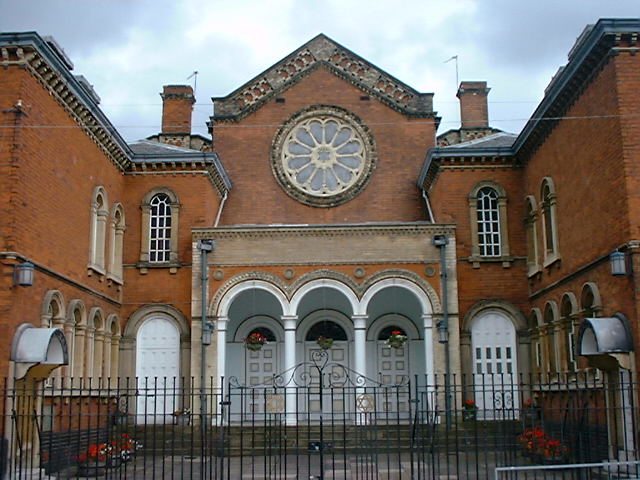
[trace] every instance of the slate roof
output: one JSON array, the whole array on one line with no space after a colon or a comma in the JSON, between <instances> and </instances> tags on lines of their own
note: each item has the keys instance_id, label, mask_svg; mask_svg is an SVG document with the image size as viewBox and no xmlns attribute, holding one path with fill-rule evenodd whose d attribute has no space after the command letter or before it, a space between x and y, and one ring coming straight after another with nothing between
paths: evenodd
<instances>
[{"instance_id":1,"label":"slate roof","mask_svg":"<svg viewBox=\"0 0 640 480\"><path fill-rule=\"evenodd\" d=\"M500 132L490 135L469 141L443 147L440 147L441 150L451 150L455 149L457 150L471 147L476 148L488 148L511 147L518 135L506 132Z\"/></svg>"}]
</instances>

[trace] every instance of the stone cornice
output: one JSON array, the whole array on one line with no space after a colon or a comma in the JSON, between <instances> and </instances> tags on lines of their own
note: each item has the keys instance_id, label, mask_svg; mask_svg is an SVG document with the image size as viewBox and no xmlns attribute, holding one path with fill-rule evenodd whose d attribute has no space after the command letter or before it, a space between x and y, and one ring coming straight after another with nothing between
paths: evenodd
<instances>
[{"instance_id":1,"label":"stone cornice","mask_svg":"<svg viewBox=\"0 0 640 480\"><path fill-rule=\"evenodd\" d=\"M177 155L175 159L160 161L143 161L131 162L129 170L124 174L133 176L146 175L205 175L216 189L221 197L229 192L231 188L231 184L228 178L222 174L216 164L210 161L198 160L189 160ZM136 154L136 159L140 156Z\"/></svg>"},{"instance_id":2,"label":"stone cornice","mask_svg":"<svg viewBox=\"0 0 640 480\"><path fill-rule=\"evenodd\" d=\"M418 92L329 38L322 34L317 36L295 51L227 96L214 98L214 114L211 118L210 127L216 123L239 121L304 78L317 69L322 67L397 111L410 117L425 118L434 118L438 124L439 118L433 110L432 99L434 94Z\"/></svg>"},{"instance_id":3,"label":"stone cornice","mask_svg":"<svg viewBox=\"0 0 640 480\"><path fill-rule=\"evenodd\" d=\"M545 96L516 140L513 146L520 162L527 162L552 131L583 92L609 61L612 56L618 55L623 51L634 55L639 49L637 43L638 33L640 33L640 19L601 19L582 34L569 54L569 61L554 77L545 92Z\"/></svg>"},{"instance_id":4,"label":"stone cornice","mask_svg":"<svg viewBox=\"0 0 640 480\"><path fill-rule=\"evenodd\" d=\"M113 126L102 112L93 98L70 72L68 68L46 42L34 32L16 34L0 34L0 67L8 68L14 66L28 70L41 84L79 126L96 144L115 165L122 170L126 170L131 160L132 153L124 141Z\"/></svg>"},{"instance_id":5,"label":"stone cornice","mask_svg":"<svg viewBox=\"0 0 640 480\"><path fill-rule=\"evenodd\" d=\"M229 238L252 237L256 238L263 237L273 238L280 237L311 237L366 236L384 234L395 234L428 236L435 235L455 235L455 224L434 224L423 222L409 223L333 224L305 225L263 225L192 228L192 236L194 241L205 238Z\"/></svg>"}]
</instances>

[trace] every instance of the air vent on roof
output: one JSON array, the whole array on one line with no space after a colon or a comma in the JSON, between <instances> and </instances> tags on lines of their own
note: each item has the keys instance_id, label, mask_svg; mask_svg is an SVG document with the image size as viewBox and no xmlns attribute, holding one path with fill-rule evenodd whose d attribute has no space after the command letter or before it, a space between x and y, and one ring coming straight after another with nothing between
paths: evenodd
<instances>
[{"instance_id":1,"label":"air vent on roof","mask_svg":"<svg viewBox=\"0 0 640 480\"><path fill-rule=\"evenodd\" d=\"M66 54L64 50L52 36L44 36L43 39L53 51L59 59L69 70L73 70L74 65L70 58Z\"/></svg>"},{"instance_id":2,"label":"air vent on roof","mask_svg":"<svg viewBox=\"0 0 640 480\"><path fill-rule=\"evenodd\" d=\"M83 75L74 75L76 79L85 91L91 98L96 104L99 104L101 100L97 93L95 91L93 87Z\"/></svg>"}]
</instances>

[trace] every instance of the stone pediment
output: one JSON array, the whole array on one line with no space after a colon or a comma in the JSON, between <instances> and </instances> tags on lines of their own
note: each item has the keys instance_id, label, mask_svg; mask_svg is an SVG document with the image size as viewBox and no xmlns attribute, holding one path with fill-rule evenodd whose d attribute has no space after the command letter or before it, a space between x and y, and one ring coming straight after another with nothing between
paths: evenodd
<instances>
[{"instance_id":1,"label":"stone pediment","mask_svg":"<svg viewBox=\"0 0 640 480\"><path fill-rule=\"evenodd\" d=\"M318 68L325 68L337 76L359 88L367 95L377 99L397 111L411 117L435 117L432 101L433 93L420 93L322 34L320 34L274 65L227 96L214 98L214 114L211 118L212 123L240 120L289 88Z\"/></svg>"}]
</instances>

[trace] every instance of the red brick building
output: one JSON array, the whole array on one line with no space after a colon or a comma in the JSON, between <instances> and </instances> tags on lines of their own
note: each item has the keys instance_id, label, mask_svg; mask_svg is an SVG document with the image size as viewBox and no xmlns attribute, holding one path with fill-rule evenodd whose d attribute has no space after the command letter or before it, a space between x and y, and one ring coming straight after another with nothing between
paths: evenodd
<instances>
[{"instance_id":1,"label":"red brick building","mask_svg":"<svg viewBox=\"0 0 640 480\"><path fill-rule=\"evenodd\" d=\"M52 377L83 379L139 377L200 377L203 358L206 376L256 386L310 358L320 337L332 338L331 359L360 374L387 383L409 376L429 378L444 373L492 375L539 374L550 380L596 370L637 375L631 338L637 335L640 220L640 125L638 20L602 20L584 31L522 132L512 135L489 127L486 82L462 82L460 89L462 128L436 136L440 119L433 109L431 93L420 93L327 37L316 37L227 96L213 99L214 111L209 123L212 140L191 134L192 89L187 86L164 86L162 133L128 146L99 108L99 98L84 78L72 75L72 65L56 44L33 33L1 34L0 168L0 372L11 377L21 371L16 330L23 322L64 332L67 364L53 371ZM201 240L215 241L208 256L206 312L202 312ZM28 262L36 267L31 286L16 285L16 266ZM245 348L246 338L260 333L268 341L259 351ZM613 276L610 255L615 252L626 272ZM404 338L400 348L388 349L389 337L397 330ZM180 405L170 401L154 408L170 413ZM494 396L476 398L484 407Z\"/></svg>"}]
</instances>

